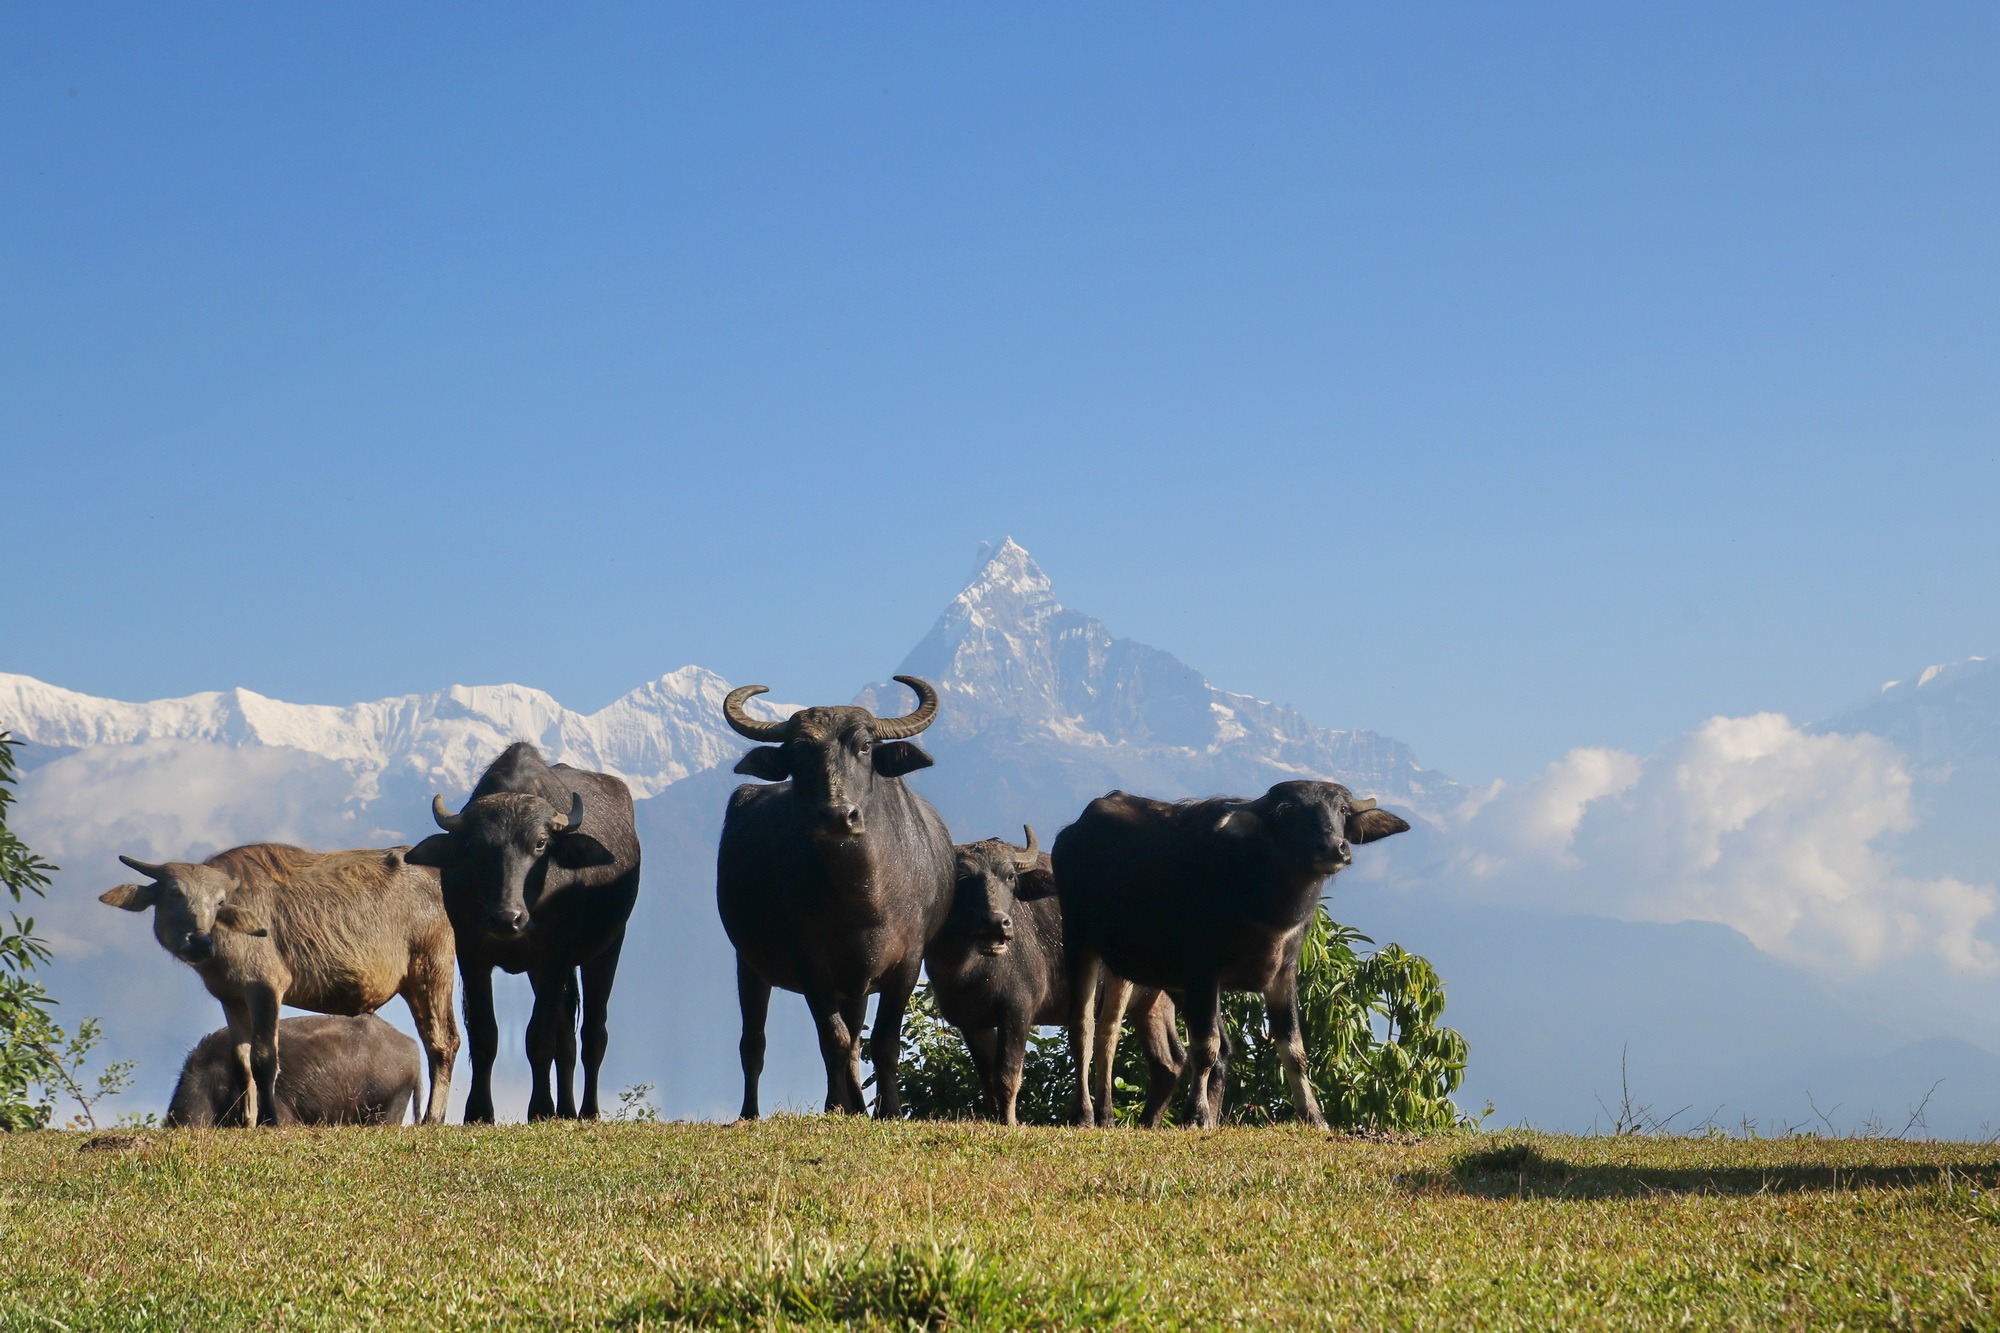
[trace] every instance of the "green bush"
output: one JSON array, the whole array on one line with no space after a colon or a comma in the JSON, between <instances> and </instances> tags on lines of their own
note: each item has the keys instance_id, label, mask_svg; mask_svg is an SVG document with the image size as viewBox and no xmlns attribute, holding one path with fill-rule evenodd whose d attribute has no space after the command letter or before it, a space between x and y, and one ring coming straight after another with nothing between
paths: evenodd
<instances>
[{"instance_id":1,"label":"green bush","mask_svg":"<svg viewBox=\"0 0 2000 1333\"><path fill-rule=\"evenodd\" d=\"M1431 1132L1452 1128L1462 1118L1449 1097L1462 1084L1468 1049L1462 1034L1438 1024L1445 1005L1445 987L1429 961L1392 943L1364 957L1353 946L1373 942L1354 929L1334 923L1322 905L1308 926L1300 957L1299 1004L1307 1072L1330 1125L1347 1128ZM1262 1000L1255 995L1225 996L1224 1009L1233 1047L1225 1104L1226 1117L1241 1124L1292 1120L1294 1116L1278 1052L1264 1031Z\"/></svg>"},{"instance_id":2,"label":"green bush","mask_svg":"<svg viewBox=\"0 0 2000 1333\"><path fill-rule=\"evenodd\" d=\"M1358 932L1333 922L1322 906L1308 926L1300 956L1300 1009L1308 1072L1329 1124L1340 1128L1428 1132L1451 1128L1463 1119L1449 1098L1462 1082L1468 1049L1462 1035L1438 1024L1445 1004L1445 988L1429 961L1392 944L1364 957L1353 946L1372 942ZM939 1015L927 989L920 987L907 1011L901 1089L907 1113L917 1118L953 1119L984 1114L976 1073L964 1041ZM1229 1121L1254 1124L1290 1120L1294 1114L1276 1049L1266 1034L1260 997L1240 994L1225 997L1224 1015L1233 1049L1224 1111ZM1065 1033L1046 1028L1031 1034L1017 1111L1026 1123L1058 1124L1068 1121L1073 1103L1074 1069ZM1116 1072L1120 1121L1130 1123L1141 1111L1147 1072L1140 1045L1129 1032L1119 1045ZM1185 1080L1168 1117L1174 1118L1185 1095Z\"/></svg>"},{"instance_id":3,"label":"green bush","mask_svg":"<svg viewBox=\"0 0 2000 1333\"><path fill-rule=\"evenodd\" d=\"M906 1013L900 1083L906 1114L919 1119L968 1119L987 1115L974 1064L961 1034L944 1020L927 985L918 987ZM1070 1119L1074 1098L1074 1066L1066 1034L1057 1028L1031 1029L1016 1110L1021 1122L1033 1124L1063 1124ZM1135 1122L1141 1112L1148 1073L1140 1043L1129 1036L1119 1044L1116 1067L1120 1123Z\"/></svg>"},{"instance_id":4,"label":"green bush","mask_svg":"<svg viewBox=\"0 0 2000 1333\"><path fill-rule=\"evenodd\" d=\"M31 974L51 957L45 943L34 934L34 920L9 911L9 925L0 928L0 1129L10 1132L46 1127L53 1119L57 1095L70 1096L80 1107L78 1122L94 1128L93 1104L129 1085L132 1063L122 1062L108 1066L90 1088L82 1084L80 1072L102 1034L98 1020L85 1018L71 1034L56 1023L50 1010L58 1003ZM0 882L17 905L30 894L43 897L56 867L34 854L7 825L18 773L12 735L0 730Z\"/></svg>"}]
</instances>

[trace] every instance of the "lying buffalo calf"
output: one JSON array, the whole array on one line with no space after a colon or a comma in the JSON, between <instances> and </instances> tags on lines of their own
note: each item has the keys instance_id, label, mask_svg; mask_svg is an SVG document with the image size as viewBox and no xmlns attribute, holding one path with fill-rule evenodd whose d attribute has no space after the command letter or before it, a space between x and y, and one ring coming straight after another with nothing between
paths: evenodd
<instances>
[{"instance_id":1,"label":"lying buffalo calf","mask_svg":"<svg viewBox=\"0 0 2000 1333\"><path fill-rule=\"evenodd\" d=\"M402 1124L418 1088L422 1070L422 1052L415 1041L371 1014L357 1017L317 1016L286 1018L278 1024L279 1065L275 1091L277 1123L303 1125ZM230 1032L226 1027L204 1037L187 1056L164 1122L170 1127L208 1127L245 1124L246 1078Z\"/></svg>"},{"instance_id":2,"label":"lying buffalo calf","mask_svg":"<svg viewBox=\"0 0 2000 1333\"><path fill-rule=\"evenodd\" d=\"M1220 1015L1221 991L1251 991L1263 996L1268 1023L1300 1119L1316 1126L1325 1122L1304 1071L1297 996L1297 966L1303 935L1329 878L1351 862L1351 846L1407 831L1408 823L1336 782L1292 781L1277 783L1260 798L1166 802L1115 792L1096 800L1054 841L1053 862L1063 908L1072 997L1071 1025L1077 1068L1077 1115L1082 1124L1095 1119L1090 1072L1100 1029L1095 1013L1100 969L1181 994L1193 1058L1194 1124L1211 1127L1220 1120L1227 1056Z\"/></svg>"},{"instance_id":3,"label":"lying buffalo calf","mask_svg":"<svg viewBox=\"0 0 2000 1333\"><path fill-rule=\"evenodd\" d=\"M993 839L955 847L955 897L945 927L926 949L925 966L942 1015L964 1034L991 1109L1002 1122L1014 1125L1029 1028L1067 1023L1070 1005L1062 917L1049 856L1039 853L1030 827L1025 850ZM1139 1027L1149 1068L1148 1099L1142 1123L1150 1128L1158 1125L1185 1060L1175 1029L1172 1000L1155 988L1133 988L1107 972L1103 984L1115 991L1116 999L1099 1002L1100 1015L1131 1013ZM1107 1121L1111 1112L1108 1064L1102 1108Z\"/></svg>"}]
</instances>

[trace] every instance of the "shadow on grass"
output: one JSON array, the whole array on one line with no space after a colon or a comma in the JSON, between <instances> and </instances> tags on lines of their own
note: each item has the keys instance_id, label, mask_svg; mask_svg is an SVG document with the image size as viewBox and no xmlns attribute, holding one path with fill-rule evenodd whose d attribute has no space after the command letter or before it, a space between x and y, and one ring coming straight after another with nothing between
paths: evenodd
<instances>
[{"instance_id":1,"label":"shadow on grass","mask_svg":"<svg viewBox=\"0 0 2000 1333\"><path fill-rule=\"evenodd\" d=\"M1133 1289L1076 1279L1065 1282L1028 1282L1009 1276L993 1262L962 1248L919 1245L843 1256L798 1252L720 1274L675 1276L661 1291L632 1303L610 1320L612 1328L839 1328L1006 1330L1104 1329L1125 1325L1134 1302Z\"/></svg>"},{"instance_id":2,"label":"shadow on grass","mask_svg":"<svg viewBox=\"0 0 2000 1333\"><path fill-rule=\"evenodd\" d=\"M1496 1198L1549 1198L1578 1199L1683 1195L1748 1196L1767 1194L1949 1187L1984 1192L2000 1187L2000 1160L1958 1165L1922 1163L1845 1166L1834 1165L1675 1167L1570 1162L1544 1153L1533 1143L1520 1142L1461 1152L1442 1172L1411 1173L1398 1181L1412 1192L1448 1192Z\"/></svg>"}]
</instances>

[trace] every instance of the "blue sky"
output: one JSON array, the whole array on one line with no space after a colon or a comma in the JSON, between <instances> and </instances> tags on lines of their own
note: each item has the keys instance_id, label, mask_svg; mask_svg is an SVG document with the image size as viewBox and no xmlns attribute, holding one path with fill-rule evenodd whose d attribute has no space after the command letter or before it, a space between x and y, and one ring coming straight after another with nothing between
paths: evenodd
<instances>
[{"instance_id":1,"label":"blue sky","mask_svg":"<svg viewBox=\"0 0 2000 1333\"><path fill-rule=\"evenodd\" d=\"M1990 6L1728 6L1080 7L14 7L0 24L0 666L88 692L139 699L240 684L291 700L341 702L462 682L524 681L587 709L686 661L829 701L889 672L965 576L977 542L1011 532L1047 566L1065 600L1241 689L1296 703L1322 724L1377 727L1464 779L1523 774L1580 743L1649 749L1711 715L1771 708L1811 719L1924 664L1999 649L2000 11Z\"/></svg>"}]
</instances>

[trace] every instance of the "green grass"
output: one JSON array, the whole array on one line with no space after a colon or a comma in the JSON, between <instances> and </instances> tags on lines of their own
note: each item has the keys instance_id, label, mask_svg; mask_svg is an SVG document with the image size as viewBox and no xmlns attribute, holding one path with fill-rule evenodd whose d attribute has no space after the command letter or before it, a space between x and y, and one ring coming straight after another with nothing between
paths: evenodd
<instances>
[{"instance_id":1,"label":"green grass","mask_svg":"<svg viewBox=\"0 0 2000 1333\"><path fill-rule=\"evenodd\" d=\"M738 1126L670 1124L378 1130L143 1132L128 1149L84 1150L82 1134L0 1136L0 1328L606 1326L967 1328L1162 1327L2000 1327L2000 1147L1889 1142L1459 1135L1405 1142L1345 1138L1291 1127L1152 1134L838 1121L813 1117Z\"/></svg>"}]
</instances>

